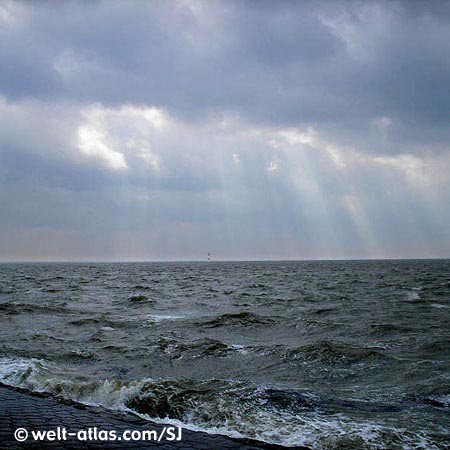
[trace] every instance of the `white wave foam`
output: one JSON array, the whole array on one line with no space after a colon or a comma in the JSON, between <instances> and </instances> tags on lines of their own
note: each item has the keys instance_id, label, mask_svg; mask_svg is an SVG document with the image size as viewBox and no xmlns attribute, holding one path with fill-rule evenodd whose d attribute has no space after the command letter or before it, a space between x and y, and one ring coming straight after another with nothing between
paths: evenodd
<instances>
[{"instance_id":1,"label":"white wave foam","mask_svg":"<svg viewBox=\"0 0 450 450\"><path fill-rule=\"evenodd\" d=\"M38 392L47 392L89 405L117 409L123 409L125 400L139 393L143 385L152 380L148 379L127 382L111 380L104 380L97 382L86 382L75 381L70 378L77 375L65 371L61 371L58 367L43 360L19 358L6 358L0 358L0 382L10 386L26 388Z\"/></svg>"},{"instance_id":2,"label":"white wave foam","mask_svg":"<svg viewBox=\"0 0 450 450\"><path fill-rule=\"evenodd\" d=\"M206 424L198 424L195 417L179 420L168 418L157 418L130 411L144 419L157 423L173 425L194 431L204 432L210 434L219 434L235 438L247 438L254 439L268 443L288 447L306 446L321 450L327 450L347 448L370 448L382 450L390 450L395 443L404 442L401 448L410 449L420 449L439 450L439 447L433 444L431 439L423 432L411 433L404 429L379 425L368 422L351 422L347 419L338 415L333 419L318 416L302 417L286 414L286 417L274 417L259 413L251 421L241 422L243 430L237 431L233 423L227 421L224 426L214 426ZM250 427L263 423L266 427L254 430ZM390 436L390 442L386 442L386 436Z\"/></svg>"},{"instance_id":3,"label":"white wave foam","mask_svg":"<svg viewBox=\"0 0 450 450\"><path fill-rule=\"evenodd\" d=\"M363 421L356 421L342 415L323 415L313 412L300 415L289 412L266 407L260 402L265 388L237 381L220 381L221 387L214 396L193 396L186 399L186 411L180 419L165 417L154 417L136 412L128 407L130 399L143 395L170 395L170 381L145 379L127 382L111 380L79 382L75 373L63 372L57 367L45 361L32 359L10 358L0 358L0 381L10 385L30 388L36 391L45 391L89 405L130 412L150 421L161 423L168 423L196 431L239 437L254 438L268 443L289 446L308 446L318 449L342 448L346 445L384 449L391 448L391 442L404 442L404 448L437 448L424 432L411 433L405 430ZM442 396L439 401L450 402L450 396Z\"/></svg>"},{"instance_id":4,"label":"white wave foam","mask_svg":"<svg viewBox=\"0 0 450 450\"><path fill-rule=\"evenodd\" d=\"M154 322L159 322L167 320L174 320L181 319L187 317L184 315L163 315L149 314L145 317L150 320Z\"/></svg>"},{"instance_id":5,"label":"white wave foam","mask_svg":"<svg viewBox=\"0 0 450 450\"><path fill-rule=\"evenodd\" d=\"M248 352L247 347L249 346L237 344L233 344L229 346L234 350L235 350L239 353L244 355L248 354Z\"/></svg>"},{"instance_id":6,"label":"white wave foam","mask_svg":"<svg viewBox=\"0 0 450 450\"><path fill-rule=\"evenodd\" d=\"M450 306L442 304L434 303L430 305L433 306L431 307L442 309L446 309L450 308Z\"/></svg>"},{"instance_id":7,"label":"white wave foam","mask_svg":"<svg viewBox=\"0 0 450 450\"><path fill-rule=\"evenodd\" d=\"M39 362L39 360L26 359L22 358L9 358L5 357L0 359L0 381L7 385L16 386L20 386L26 374L33 370L33 367L36 362Z\"/></svg>"},{"instance_id":8,"label":"white wave foam","mask_svg":"<svg viewBox=\"0 0 450 450\"><path fill-rule=\"evenodd\" d=\"M407 299L410 301L420 300L421 299L420 294L415 290L411 290L413 291L409 291L405 294L407 295Z\"/></svg>"}]
</instances>

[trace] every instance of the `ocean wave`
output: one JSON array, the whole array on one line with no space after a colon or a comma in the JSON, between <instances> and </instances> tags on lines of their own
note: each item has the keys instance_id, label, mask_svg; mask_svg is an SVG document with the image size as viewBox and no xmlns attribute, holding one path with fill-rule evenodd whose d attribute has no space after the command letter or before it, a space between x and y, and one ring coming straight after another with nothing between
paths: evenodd
<instances>
[{"instance_id":1,"label":"ocean wave","mask_svg":"<svg viewBox=\"0 0 450 450\"><path fill-rule=\"evenodd\" d=\"M78 359L91 360L95 358L95 354L85 349L74 349L64 354L64 357L71 359Z\"/></svg>"},{"instance_id":2,"label":"ocean wave","mask_svg":"<svg viewBox=\"0 0 450 450\"><path fill-rule=\"evenodd\" d=\"M372 323L368 325L369 333L371 335L385 336L386 335L404 333L412 332L415 329L404 324L392 323Z\"/></svg>"},{"instance_id":3,"label":"ocean wave","mask_svg":"<svg viewBox=\"0 0 450 450\"><path fill-rule=\"evenodd\" d=\"M344 399L336 397L324 396L320 397L309 392L304 392L267 388L266 394L270 403L281 409L291 411L292 413L299 414L306 410L307 411L311 410L334 413L337 410L341 411L344 410L355 412L370 412L385 413L398 412L405 408L403 404L398 404L386 403L378 401L372 401L353 399Z\"/></svg>"},{"instance_id":4,"label":"ocean wave","mask_svg":"<svg viewBox=\"0 0 450 450\"><path fill-rule=\"evenodd\" d=\"M246 354L246 346L240 345L227 344L219 340L207 338L199 339L189 342L183 342L171 337L161 337L155 342L151 344L150 348L155 351L169 355L172 359L191 358L221 357L225 357L231 354L235 353Z\"/></svg>"},{"instance_id":5,"label":"ocean wave","mask_svg":"<svg viewBox=\"0 0 450 450\"><path fill-rule=\"evenodd\" d=\"M249 312L243 311L245 312L235 313L223 314L214 318L209 320L205 320L197 323L199 325L206 328L213 328L225 326L246 325L250 325L271 324L275 322L274 318L262 316Z\"/></svg>"},{"instance_id":6,"label":"ocean wave","mask_svg":"<svg viewBox=\"0 0 450 450\"><path fill-rule=\"evenodd\" d=\"M158 314L148 314L147 316L146 314L146 319L152 322L158 323L160 322L167 321L171 321L185 318L187 316L183 315L178 315Z\"/></svg>"},{"instance_id":7,"label":"ocean wave","mask_svg":"<svg viewBox=\"0 0 450 450\"><path fill-rule=\"evenodd\" d=\"M412 290L406 292L406 299L409 301L414 302L418 302L423 301L418 291L419 290Z\"/></svg>"},{"instance_id":8,"label":"ocean wave","mask_svg":"<svg viewBox=\"0 0 450 450\"><path fill-rule=\"evenodd\" d=\"M440 309L449 309L450 307L450 305L446 305L438 303L434 303L429 306Z\"/></svg>"},{"instance_id":9,"label":"ocean wave","mask_svg":"<svg viewBox=\"0 0 450 450\"><path fill-rule=\"evenodd\" d=\"M103 316L97 317L88 317L71 320L68 323L75 326L81 326L92 325L101 329L109 328L110 329L114 329L114 327L126 325L126 322L121 322L115 321Z\"/></svg>"},{"instance_id":10,"label":"ocean wave","mask_svg":"<svg viewBox=\"0 0 450 450\"><path fill-rule=\"evenodd\" d=\"M196 430L224 434L234 437L248 437L269 443L290 446L308 446L318 449L369 448L386 449L396 447L400 442L404 448L422 448L437 449L430 436L420 430L414 433L385 425L374 424L363 420L347 419L341 415L323 413L320 409L322 399L309 393L287 392L245 381L212 379L208 380L161 380L145 379L130 381L106 380L95 381L83 380L74 373L69 373L46 361L33 359L0 358L0 381L6 384L22 387L41 392L46 392L85 404L130 412L148 420L173 424Z\"/></svg>"},{"instance_id":11,"label":"ocean wave","mask_svg":"<svg viewBox=\"0 0 450 450\"><path fill-rule=\"evenodd\" d=\"M408 398L417 403L424 403L439 408L450 409L450 380L445 376L436 376L424 383L414 386L414 388L409 390Z\"/></svg>"},{"instance_id":12,"label":"ocean wave","mask_svg":"<svg viewBox=\"0 0 450 450\"><path fill-rule=\"evenodd\" d=\"M133 285L133 290L150 290L151 288L150 286L144 285L135 285L134 287Z\"/></svg>"},{"instance_id":13,"label":"ocean wave","mask_svg":"<svg viewBox=\"0 0 450 450\"><path fill-rule=\"evenodd\" d=\"M319 308L312 311L312 313L317 314L326 314L334 312L338 308L334 307L325 307L323 308Z\"/></svg>"},{"instance_id":14,"label":"ocean wave","mask_svg":"<svg viewBox=\"0 0 450 450\"><path fill-rule=\"evenodd\" d=\"M13 294L16 290L17 289L13 286L8 286L0 285L0 294Z\"/></svg>"},{"instance_id":15,"label":"ocean wave","mask_svg":"<svg viewBox=\"0 0 450 450\"><path fill-rule=\"evenodd\" d=\"M37 313L44 314L61 313L66 314L71 312L70 310L64 307L64 303L59 303L54 305L42 304L41 305L35 304L15 302L4 302L0 304L0 312L11 315L16 315L24 313Z\"/></svg>"},{"instance_id":16,"label":"ocean wave","mask_svg":"<svg viewBox=\"0 0 450 450\"><path fill-rule=\"evenodd\" d=\"M130 297L129 296L128 301L136 305L140 305L144 304L148 305L149 304L153 304L157 303L153 300L144 295L134 295Z\"/></svg>"},{"instance_id":17,"label":"ocean wave","mask_svg":"<svg viewBox=\"0 0 450 450\"><path fill-rule=\"evenodd\" d=\"M439 408L450 409L450 394L445 394L441 395L433 396L425 398L426 403L430 404Z\"/></svg>"},{"instance_id":18,"label":"ocean wave","mask_svg":"<svg viewBox=\"0 0 450 450\"><path fill-rule=\"evenodd\" d=\"M319 361L328 364L351 364L370 359L388 359L389 357L383 353L382 348L376 347L360 347L324 340L315 343L301 346L288 350L286 354L286 358L298 359L298 358L311 361Z\"/></svg>"},{"instance_id":19,"label":"ocean wave","mask_svg":"<svg viewBox=\"0 0 450 450\"><path fill-rule=\"evenodd\" d=\"M450 353L450 338L443 336L434 339L430 339L425 343L421 345L421 349L423 353L429 358L446 354L447 358Z\"/></svg>"},{"instance_id":20,"label":"ocean wave","mask_svg":"<svg viewBox=\"0 0 450 450\"><path fill-rule=\"evenodd\" d=\"M279 344L273 345L231 344L216 339L206 338L197 339L192 341L187 341L171 336L163 336L150 343L149 347L153 352L166 354L173 359L190 358L225 357L238 354L243 355L251 355L255 357L269 357L277 358L277 364L291 363L296 361L325 363L329 365L344 364L355 364L365 361L390 359L391 357L383 353L386 349L382 347L359 347L346 345L328 341L321 341L317 343L294 347Z\"/></svg>"}]
</instances>

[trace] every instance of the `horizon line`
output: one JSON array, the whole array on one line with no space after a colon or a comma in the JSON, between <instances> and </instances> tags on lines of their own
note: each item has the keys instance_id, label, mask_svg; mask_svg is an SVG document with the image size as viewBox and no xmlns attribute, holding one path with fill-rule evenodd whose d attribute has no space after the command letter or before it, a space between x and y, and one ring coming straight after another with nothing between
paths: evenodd
<instances>
[{"instance_id":1,"label":"horizon line","mask_svg":"<svg viewBox=\"0 0 450 450\"><path fill-rule=\"evenodd\" d=\"M321 262L334 261L392 261L449 260L450 256L444 257L381 257L327 258L293 258L285 259L281 258L273 259L230 259L226 258L222 259L213 259L209 261L206 259L51 259L47 260L31 259L18 259L4 260L0 259L0 264L30 264L35 263L39 264L52 263L114 263L186 263L203 262L207 263L222 262L306 262L323 261Z\"/></svg>"}]
</instances>

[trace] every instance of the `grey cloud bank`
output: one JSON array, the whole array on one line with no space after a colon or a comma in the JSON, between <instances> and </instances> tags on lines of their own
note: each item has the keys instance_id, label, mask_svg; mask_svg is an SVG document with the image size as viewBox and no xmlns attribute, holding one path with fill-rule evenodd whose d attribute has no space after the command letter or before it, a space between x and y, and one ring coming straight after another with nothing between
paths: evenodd
<instances>
[{"instance_id":1,"label":"grey cloud bank","mask_svg":"<svg viewBox=\"0 0 450 450\"><path fill-rule=\"evenodd\" d=\"M208 251L223 259L419 257L448 257L450 253L449 173L450 61L450 2L232 2L173 1L169 2L20 2L0 1L0 259L204 259Z\"/></svg>"}]
</instances>

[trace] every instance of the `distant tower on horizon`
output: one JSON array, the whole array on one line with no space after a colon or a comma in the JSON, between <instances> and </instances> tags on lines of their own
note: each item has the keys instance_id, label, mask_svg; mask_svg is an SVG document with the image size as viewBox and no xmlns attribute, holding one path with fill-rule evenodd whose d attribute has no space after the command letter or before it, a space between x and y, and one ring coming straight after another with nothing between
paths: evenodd
<instances>
[{"instance_id":1,"label":"distant tower on horizon","mask_svg":"<svg viewBox=\"0 0 450 450\"><path fill-rule=\"evenodd\" d=\"M209 263L211 260L210 252L208 252L208 256L207 259Z\"/></svg>"}]
</instances>

